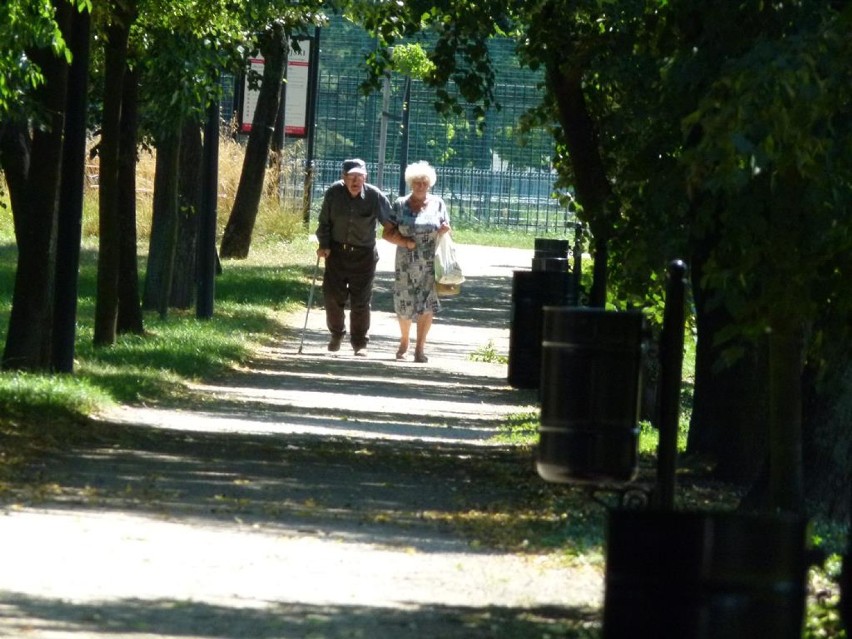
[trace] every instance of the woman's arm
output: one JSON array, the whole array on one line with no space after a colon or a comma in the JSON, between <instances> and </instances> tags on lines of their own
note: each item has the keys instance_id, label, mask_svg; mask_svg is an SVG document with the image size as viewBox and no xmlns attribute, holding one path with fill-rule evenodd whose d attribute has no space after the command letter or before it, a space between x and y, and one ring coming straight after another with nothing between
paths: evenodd
<instances>
[{"instance_id":1,"label":"woman's arm","mask_svg":"<svg viewBox=\"0 0 852 639\"><path fill-rule=\"evenodd\" d=\"M398 246L404 247L408 249L414 249L416 244L413 238L407 237L401 234L398 227L392 223L389 222L383 223L382 238Z\"/></svg>"}]
</instances>

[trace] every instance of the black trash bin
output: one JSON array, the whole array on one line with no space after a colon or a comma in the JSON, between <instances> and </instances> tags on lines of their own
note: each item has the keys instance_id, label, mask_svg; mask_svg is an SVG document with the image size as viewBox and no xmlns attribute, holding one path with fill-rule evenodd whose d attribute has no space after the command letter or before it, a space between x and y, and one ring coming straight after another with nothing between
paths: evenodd
<instances>
[{"instance_id":1,"label":"black trash bin","mask_svg":"<svg viewBox=\"0 0 852 639\"><path fill-rule=\"evenodd\" d=\"M642 362L648 336L645 318L640 311L619 312L592 308L544 307L543 312L541 367L541 410L536 465L539 475L545 480L558 483L591 482L628 482L634 478L638 469L638 423Z\"/></svg>"},{"instance_id":2,"label":"black trash bin","mask_svg":"<svg viewBox=\"0 0 852 639\"><path fill-rule=\"evenodd\" d=\"M541 364L542 316L543 306L576 305L572 275L566 270L517 271L513 273L508 362L508 383L515 388L535 389L540 387Z\"/></svg>"},{"instance_id":3,"label":"black trash bin","mask_svg":"<svg viewBox=\"0 0 852 639\"><path fill-rule=\"evenodd\" d=\"M663 639L800 639L802 633L807 571L816 558L809 547L808 522L803 517L769 514L761 515L736 512L697 512L617 510L611 512L608 520L603 635L604 639L633 639L641 636Z\"/></svg>"},{"instance_id":4,"label":"black trash bin","mask_svg":"<svg viewBox=\"0 0 852 639\"><path fill-rule=\"evenodd\" d=\"M565 239L543 238L534 238L534 257L569 257L570 245L569 240Z\"/></svg>"},{"instance_id":5,"label":"black trash bin","mask_svg":"<svg viewBox=\"0 0 852 639\"><path fill-rule=\"evenodd\" d=\"M571 272L570 263L567 257L545 256L543 257L533 257L532 266L532 271L553 271L565 273Z\"/></svg>"},{"instance_id":6,"label":"black trash bin","mask_svg":"<svg viewBox=\"0 0 852 639\"><path fill-rule=\"evenodd\" d=\"M569 271L569 265L568 259L570 254L570 245L568 240L563 239L541 238L534 238L534 252L532 260L532 270L536 271L541 270L556 270ZM564 265L565 266L559 261L564 260Z\"/></svg>"}]
</instances>

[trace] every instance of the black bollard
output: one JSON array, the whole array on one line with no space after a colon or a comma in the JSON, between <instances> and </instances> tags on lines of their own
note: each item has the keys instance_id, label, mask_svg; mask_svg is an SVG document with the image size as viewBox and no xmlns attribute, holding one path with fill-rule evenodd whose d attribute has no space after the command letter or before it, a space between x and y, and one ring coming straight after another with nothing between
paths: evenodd
<instances>
[{"instance_id":1,"label":"black bollard","mask_svg":"<svg viewBox=\"0 0 852 639\"><path fill-rule=\"evenodd\" d=\"M677 452L677 439L679 423L685 320L686 265L681 260L675 260L669 266L660 355L660 400L659 437L657 455L657 489L655 497L656 507L667 511L673 508Z\"/></svg>"}]
</instances>

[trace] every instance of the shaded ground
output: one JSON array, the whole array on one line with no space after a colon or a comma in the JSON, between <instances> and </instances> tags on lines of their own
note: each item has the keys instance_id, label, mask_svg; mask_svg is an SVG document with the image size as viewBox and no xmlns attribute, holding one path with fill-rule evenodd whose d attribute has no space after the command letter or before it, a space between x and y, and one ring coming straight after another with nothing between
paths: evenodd
<instances>
[{"instance_id":1,"label":"shaded ground","mask_svg":"<svg viewBox=\"0 0 852 639\"><path fill-rule=\"evenodd\" d=\"M527 451L496 443L493 437L508 416L534 410L534 395L507 386L505 364L470 361L470 353L488 348L507 353L512 269L528 267L532 252L458 247L468 280L460 297L447 300L430 337L428 365L394 360L399 330L390 311L391 255L383 243L369 358L355 358L345 346L338 355L328 354L322 309L303 314L292 317L292 330L282 344L259 355L250 367L194 388L193 400L178 409L123 407L96 424L90 444L44 460L3 497L0 520L0 636L89 639L112 637L297 638L526 638L596 636L602 588L599 564L569 563L562 553L526 543L524 532L554 530L564 525L535 509L547 497Z\"/></svg>"}]
</instances>

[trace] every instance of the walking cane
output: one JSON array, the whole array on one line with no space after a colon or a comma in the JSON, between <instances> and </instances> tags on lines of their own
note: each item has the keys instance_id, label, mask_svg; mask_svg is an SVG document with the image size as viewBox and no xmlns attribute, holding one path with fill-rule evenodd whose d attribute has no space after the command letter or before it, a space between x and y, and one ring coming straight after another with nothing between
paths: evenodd
<instances>
[{"instance_id":1,"label":"walking cane","mask_svg":"<svg viewBox=\"0 0 852 639\"><path fill-rule=\"evenodd\" d=\"M303 346L306 328L307 328L308 318L312 305L314 295L315 285L320 261L320 257L318 254L315 266L308 301L304 325L302 330L298 354L302 354L302 350Z\"/></svg>"}]
</instances>

